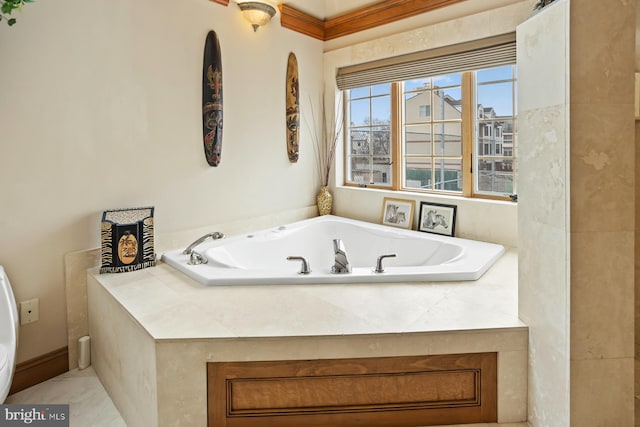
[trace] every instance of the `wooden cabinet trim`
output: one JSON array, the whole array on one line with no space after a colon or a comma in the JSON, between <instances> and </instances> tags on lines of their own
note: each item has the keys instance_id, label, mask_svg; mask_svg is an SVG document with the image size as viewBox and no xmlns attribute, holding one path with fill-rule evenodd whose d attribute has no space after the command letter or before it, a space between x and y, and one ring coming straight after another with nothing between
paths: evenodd
<instances>
[{"instance_id":1,"label":"wooden cabinet trim","mask_svg":"<svg viewBox=\"0 0 640 427\"><path fill-rule=\"evenodd\" d=\"M329 425L379 427L423 426L445 424L497 421L497 353L479 353L475 354L408 357L291 361L207 363L209 427L290 426L324 426Z\"/></svg>"}]
</instances>

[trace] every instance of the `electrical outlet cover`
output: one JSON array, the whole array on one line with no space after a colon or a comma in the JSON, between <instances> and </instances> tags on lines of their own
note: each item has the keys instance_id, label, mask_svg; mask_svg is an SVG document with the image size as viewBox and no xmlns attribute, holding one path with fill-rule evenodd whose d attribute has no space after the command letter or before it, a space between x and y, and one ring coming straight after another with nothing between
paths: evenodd
<instances>
[{"instance_id":1,"label":"electrical outlet cover","mask_svg":"<svg viewBox=\"0 0 640 427\"><path fill-rule=\"evenodd\" d=\"M25 325L39 320L39 300L36 298L30 300L24 301L20 303L20 324Z\"/></svg>"}]
</instances>

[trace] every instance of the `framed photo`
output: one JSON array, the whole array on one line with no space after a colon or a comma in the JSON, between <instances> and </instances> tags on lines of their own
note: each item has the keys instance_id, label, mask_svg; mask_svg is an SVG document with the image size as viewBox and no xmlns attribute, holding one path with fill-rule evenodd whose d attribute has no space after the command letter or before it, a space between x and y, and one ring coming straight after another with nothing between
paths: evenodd
<instances>
[{"instance_id":1,"label":"framed photo","mask_svg":"<svg viewBox=\"0 0 640 427\"><path fill-rule=\"evenodd\" d=\"M441 204L425 202L421 202L420 207L420 214L418 226L418 231L454 236L455 228L456 212L457 206L453 205Z\"/></svg>"},{"instance_id":2,"label":"framed photo","mask_svg":"<svg viewBox=\"0 0 640 427\"><path fill-rule=\"evenodd\" d=\"M401 199L387 198L385 197L383 202L382 217L382 224L408 229L412 229L415 201Z\"/></svg>"}]
</instances>

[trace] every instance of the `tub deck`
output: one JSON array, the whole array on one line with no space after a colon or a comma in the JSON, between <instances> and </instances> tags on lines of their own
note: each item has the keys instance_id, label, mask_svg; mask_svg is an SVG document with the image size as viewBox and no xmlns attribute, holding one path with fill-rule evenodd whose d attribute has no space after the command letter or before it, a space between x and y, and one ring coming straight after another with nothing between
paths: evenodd
<instances>
[{"instance_id":1,"label":"tub deck","mask_svg":"<svg viewBox=\"0 0 640 427\"><path fill-rule=\"evenodd\" d=\"M291 360L498 352L498 422L506 425L526 421L527 347L527 328L517 317L517 253L509 250L480 280L468 282L352 284L346 285L298 285L205 287L165 264L131 273L98 275L96 270L90 270L88 277L89 318L92 340L92 363L101 380L129 426L206 425L206 362Z\"/></svg>"}]
</instances>

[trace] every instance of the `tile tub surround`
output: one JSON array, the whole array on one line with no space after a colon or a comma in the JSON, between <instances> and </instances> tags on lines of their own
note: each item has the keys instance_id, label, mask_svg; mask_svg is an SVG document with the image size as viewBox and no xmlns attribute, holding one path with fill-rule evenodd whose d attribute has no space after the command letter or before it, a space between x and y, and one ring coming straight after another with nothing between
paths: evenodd
<instances>
[{"instance_id":1,"label":"tile tub surround","mask_svg":"<svg viewBox=\"0 0 640 427\"><path fill-rule=\"evenodd\" d=\"M498 425L526 421L528 329L517 317L517 254L510 250L479 280L474 282L355 285L234 286L204 287L165 264L131 273L99 275L96 269L89 270L87 284L93 367L129 426L206 425L206 363L218 361L263 361L423 355L498 351Z\"/></svg>"},{"instance_id":2,"label":"tile tub surround","mask_svg":"<svg viewBox=\"0 0 640 427\"><path fill-rule=\"evenodd\" d=\"M67 333L69 357L69 368L73 369L78 367L77 356L78 338L89 334L87 303L87 269L100 266L100 248L74 252L66 254L64 260L67 315ZM317 207L313 205L308 207L288 210L274 214L237 220L232 222L211 224L203 227L169 233L159 233L156 237L156 249L158 253L178 247L185 247L199 237L214 230L220 230L229 235L245 233L246 232L275 226L313 217L317 215Z\"/></svg>"}]
</instances>

